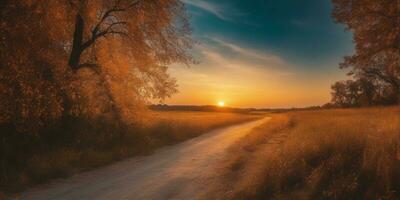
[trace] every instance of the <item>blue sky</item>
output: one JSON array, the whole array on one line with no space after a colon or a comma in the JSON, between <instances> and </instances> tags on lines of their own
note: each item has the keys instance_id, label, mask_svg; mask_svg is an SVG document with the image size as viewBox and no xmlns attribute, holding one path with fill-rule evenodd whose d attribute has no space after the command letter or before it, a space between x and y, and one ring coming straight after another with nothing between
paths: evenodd
<instances>
[{"instance_id":1,"label":"blue sky","mask_svg":"<svg viewBox=\"0 0 400 200\"><path fill-rule=\"evenodd\" d=\"M350 32L345 31L343 26L334 23L331 17L332 6L329 0L183 0L191 17L194 38L201 43L193 51L195 58L201 63L187 68L180 66L173 66L170 73L178 79L180 93L166 102L173 104L212 104L219 101L227 101L227 105L242 107L299 107L326 103L329 99L329 88L331 83L336 80L345 78L345 71L338 70L338 64L344 56L349 54L353 51L352 36Z\"/></svg>"}]
</instances>

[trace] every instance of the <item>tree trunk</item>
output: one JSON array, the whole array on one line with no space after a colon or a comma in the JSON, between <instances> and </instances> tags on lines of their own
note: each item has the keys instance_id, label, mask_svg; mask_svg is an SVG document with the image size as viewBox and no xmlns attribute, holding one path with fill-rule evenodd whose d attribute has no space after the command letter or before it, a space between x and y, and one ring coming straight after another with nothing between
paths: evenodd
<instances>
[{"instance_id":1,"label":"tree trunk","mask_svg":"<svg viewBox=\"0 0 400 200\"><path fill-rule=\"evenodd\" d=\"M70 56L69 61L69 65L73 70L77 70L80 62L80 58L83 51L82 47L84 28L84 22L82 16L78 13L76 17L74 34L73 37L73 42Z\"/></svg>"},{"instance_id":2,"label":"tree trunk","mask_svg":"<svg viewBox=\"0 0 400 200\"><path fill-rule=\"evenodd\" d=\"M66 89L63 89L59 92L61 92L61 96L63 101L63 109L61 117L61 122L62 120L63 124L68 124L72 118L72 101L68 95L68 93Z\"/></svg>"}]
</instances>

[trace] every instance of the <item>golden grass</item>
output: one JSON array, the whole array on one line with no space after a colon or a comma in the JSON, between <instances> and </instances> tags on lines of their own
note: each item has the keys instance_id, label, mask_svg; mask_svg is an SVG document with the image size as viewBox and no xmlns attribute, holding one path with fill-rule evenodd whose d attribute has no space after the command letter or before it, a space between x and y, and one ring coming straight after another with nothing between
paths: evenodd
<instances>
[{"instance_id":1,"label":"golden grass","mask_svg":"<svg viewBox=\"0 0 400 200\"><path fill-rule=\"evenodd\" d=\"M153 112L149 114L148 120L143 123L146 127L153 130L148 132L150 134L156 134L155 139L162 137L168 137L172 140L177 141L189 138L195 136L213 129L260 118L260 115L229 113L208 112L172 111L166 112Z\"/></svg>"},{"instance_id":2,"label":"golden grass","mask_svg":"<svg viewBox=\"0 0 400 200\"><path fill-rule=\"evenodd\" d=\"M253 132L233 147L231 151L231 161L226 167L226 174L227 180L236 182L230 189L234 191L225 198L242 199L399 199L400 192L400 109L395 107L387 108L356 109L345 109L295 112L273 115L271 121L253 130Z\"/></svg>"},{"instance_id":3,"label":"golden grass","mask_svg":"<svg viewBox=\"0 0 400 200\"><path fill-rule=\"evenodd\" d=\"M230 113L209 112L173 111L168 111L166 112L153 112L149 113L147 120L143 121L142 126L143 124L146 131L143 131L150 140L154 146L157 146L174 143L185 140L189 138L195 137L210 130L226 126L259 118L261 115Z\"/></svg>"},{"instance_id":4,"label":"golden grass","mask_svg":"<svg viewBox=\"0 0 400 200\"><path fill-rule=\"evenodd\" d=\"M147 124L157 124L161 122L167 122L172 124L189 123L195 125L212 126L218 124L222 124L241 121L246 120L259 118L259 116L250 114L231 113L215 112L205 112L183 111L150 111L147 117Z\"/></svg>"}]
</instances>

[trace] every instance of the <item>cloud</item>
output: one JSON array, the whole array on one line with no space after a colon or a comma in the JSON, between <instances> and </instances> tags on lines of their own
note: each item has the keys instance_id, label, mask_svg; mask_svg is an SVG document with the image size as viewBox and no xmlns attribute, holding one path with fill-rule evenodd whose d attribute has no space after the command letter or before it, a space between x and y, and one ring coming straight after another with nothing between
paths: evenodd
<instances>
[{"instance_id":1,"label":"cloud","mask_svg":"<svg viewBox=\"0 0 400 200\"><path fill-rule=\"evenodd\" d=\"M233 60L229 60L224 57L224 56L217 52L203 49L201 53L204 55L207 60L208 61L212 63L217 64L217 66L228 69L240 69L242 68L240 64L238 64L238 61Z\"/></svg>"},{"instance_id":2,"label":"cloud","mask_svg":"<svg viewBox=\"0 0 400 200\"><path fill-rule=\"evenodd\" d=\"M265 75L284 76L292 75L292 72L289 71L284 63L279 57L275 57L271 55L265 54L261 54L251 50L242 48L238 46L232 46L232 48L235 48L238 53L242 53L251 58L252 58L256 58L264 62L255 62L251 59L250 60L246 59L235 58L224 56L223 53L210 46L206 45L199 48L200 53L204 56L203 62L204 66L213 67L216 69L225 70L229 70L233 73L240 75L250 75L254 77L259 76L265 77Z\"/></svg>"},{"instance_id":3,"label":"cloud","mask_svg":"<svg viewBox=\"0 0 400 200\"><path fill-rule=\"evenodd\" d=\"M274 64L266 64L256 63L236 56L234 57L228 55L211 45L204 44L195 48L202 57L200 64L187 68L181 65L177 65L171 69L171 75L177 78L179 86L180 93L171 100L168 100L167 103L178 104L212 104L218 100L222 99L232 106L258 106L271 105L278 102L279 98L287 93L291 94L291 90L277 90L287 83L281 80L291 80L294 74L286 69L272 66Z\"/></svg>"},{"instance_id":4,"label":"cloud","mask_svg":"<svg viewBox=\"0 0 400 200\"><path fill-rule=\"evenodd\" d=\"M231 10L229 13L234 13L239 14L236 12L231 12L232 10L233 9L222 8L222 6L220 5L216 5L216 4L201 0L183 0L183 2L189 5L199 8L208 12L214 15L220 19L226 21L235 22L235 20L231 14L226 14L228 13L227 10Z\"/></svg>"},{"instance_id":5,"label":"cloud","mask_svg":"<svg viewBox=\"0 0 400 200\"><path fill-rule=\"evenodd\" d=\"M211 38L212 40L216 42L220 45L224 47L226 47L235 52L242 55L253 59L257 59L270 64L282 65L286 65L283 59L276 55L251 49L241 47L235 44L227 42L218 38Z\"/></svg>"}]
</instances>

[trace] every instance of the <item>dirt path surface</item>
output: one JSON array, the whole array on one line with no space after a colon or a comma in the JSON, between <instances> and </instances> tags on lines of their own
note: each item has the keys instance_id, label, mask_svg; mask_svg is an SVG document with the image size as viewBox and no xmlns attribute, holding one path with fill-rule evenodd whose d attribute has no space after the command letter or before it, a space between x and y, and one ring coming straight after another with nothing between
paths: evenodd
<instances>
[{"instance_id":1,"label":"dirt path surface","mask_svg":"<svg viewBox=\"0 0 400 200\"><path fill-rule=\"evenodd\" d=\"M48 185L33 189L21 195L19 199L36 200L74 200L91 199L110 200L131 199L136 200L193 199L200 199L212 187L216 186L218 174L217 163L223 159L229 146L242 137L249 133L251 129L264 123L269 119L265 118L260 120L244 123L216 130L174 146L162 148L150 156L133 158L96 170L77 175L65 180L54 182Z\"/></svg>"}]
</instances>

